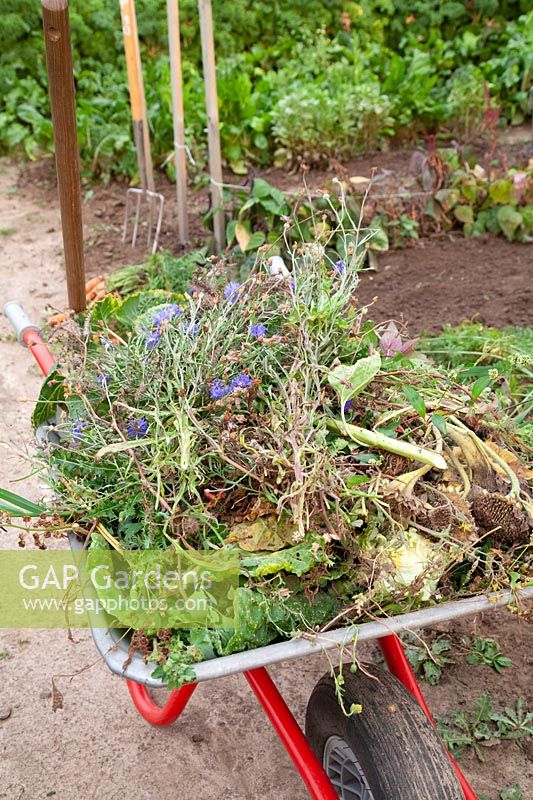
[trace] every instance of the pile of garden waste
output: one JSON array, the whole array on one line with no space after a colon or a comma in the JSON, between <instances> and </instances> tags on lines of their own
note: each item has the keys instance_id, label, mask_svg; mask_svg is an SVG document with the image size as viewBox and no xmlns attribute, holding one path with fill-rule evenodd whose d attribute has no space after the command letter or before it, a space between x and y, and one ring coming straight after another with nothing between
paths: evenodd
<instances>
[{"instance_id":1,"label":"pile of garden waste","mask_svg":"<svg viewBox=\"0 0 533 800\"><path fill-rule=\"evenodd\" d=\"M112 293L62 326L60 366L46 381L33 417L36 427L55 415L54 436L38 457L54 488L55 500L43 524L46 536L74 527L90 548L234 550L240 555L240 585L235 594L238 611L234 628L136 630L132 642L173 686L192 679L194 662L373 617L404 612L421 605L526 584L533 510L527 461L533 445L513 423L512 396L499 386L497 371L464 386L457 373L420 353L417 340L408 340L394 324L374 325L357 298L358 270L365 247L365 234L344 234L339 228L321 242L294 245L284 260L260 252L249 277L242 283L230 280L224 263L213 258L184 294L152 289L123 299Z\"/></svg>"}]
</instances>

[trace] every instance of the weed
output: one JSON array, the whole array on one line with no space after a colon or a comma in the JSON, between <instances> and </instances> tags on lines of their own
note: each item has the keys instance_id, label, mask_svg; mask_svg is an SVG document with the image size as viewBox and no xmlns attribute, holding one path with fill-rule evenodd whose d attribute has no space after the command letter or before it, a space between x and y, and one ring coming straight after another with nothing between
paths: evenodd
<instances>
[{"instance_id":1,"label":"weed","mask_svg":"<svg viewBox=\"0 0 533 800\"><path fill-rule=\"evenodd\" d=\"M436 719L437 727L446 745L454 756L459 756L467 748L472 748L480 761L484 761L483 747L490 746L504 740L514 740L518 742L523 739L533 736L533 714L527 710L526 701L521 697L517 699L513 707L508 707L501 711L494 710L491 694L487 693L479 697L474 703L471 710L455 710Z\"/></svg>"},{"instance_id":2,"label":"weed","mask_svg":"<svg viewBox=\"0 0 533 800\"><path fill-rule=\"evenodd\" d=\"M476 637L472 642L470 646L470 651L466 658L467 664L483 664L490 667L499 673L505 668L511 666L512 662L510 658L504 656L501 652L499 643L492 638Z\"/></svg>"},{"instance_id":3,"label":"weed","mask_svg":"<svg viewBox=\"0 0 533 800\"><path fill-rule=\"evenodd\" d=\"M1 652L0 650L0 660L6 660L12 657L12 655L10 651L6 650L2 650Z\"/></svg>"},{"instance_id":4,"label":"weed","mask_svg":"<svg viewBox=\"0 0 533 800\"><path fill-rule=\"evenodd\" d=\"M405 650L406 655L416 675L422 676L426 682L432 685L438 684L442 676L443 671L446 666L456 663L456 659L449 655L452 648L452 643L450 639L444 636L440 636L426 643L418 636L411 634L402 635L402 640L406 643Z\"/></svg>"},{"instance_id":5,"label":"weed","mask_svg":"<svg viewBox=\"0 0 533 800\"><path fill-rule=\"evenodd\" d=\"M9 236L15 233L16 233L17 229L14 227L3 227L5 228L0 228L0 235L3 236Z\"/></svg>"}]
</instances>

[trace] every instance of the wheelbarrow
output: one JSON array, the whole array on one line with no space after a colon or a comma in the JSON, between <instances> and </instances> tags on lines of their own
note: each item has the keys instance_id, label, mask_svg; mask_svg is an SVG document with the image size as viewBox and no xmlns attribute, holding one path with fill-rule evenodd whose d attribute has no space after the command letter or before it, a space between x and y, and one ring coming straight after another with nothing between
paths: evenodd
<instances>
[{"instance_id":1,"label":"wheelbarrow","mask_svg":"<svg viewBox=\"0 0 533 800\"><path fill-rule=\"evenodd\" d=\"M251 650L205 661L194 666L196 681L171 692L163 706L157 705L149 689L165 688L165 683L152 675L156 665L146 664L139 652L131 653L123 630L112 628L91 628L96 647L111 672L125 679L134 705L145 720L157 727L170 725L178 719L199 683L238 673L243 674L297 768L313 800L462 800L476 800L476 796L457 764L438 736L432 716L406 656L398 634L438 624L503 606L511 600L533 599L533 586L516 593L506 592L454 601L381 620L341 628L312 636L300 637ZM360 714L347 716L338 703L335 678L328 672L313 689L307 707L304 734L268 673L267 666L337 649L353 648L356 643L378 640L388 669L374 665L353 671L348 664L341 666L345 706L357 704L363 708ZM46 377L56 362L37 329L17 302L9 302L4 308L19 341L29 349ZM84 546L74 534L70 536L71 549L78 550ZM46 430L40 430L38 437L46 436Z\"/></svg>"},{"instance_id":2,"label":"wheelbarrow","mask_svg":"<svg viewBox=\"0 0 533 800\"><path fill-rule=\"evenodd\" d=\"M512 597L505 592L496 595L475 597L389 618L277 643L248 651L206 661L194 666L196 681L171 692L163 707L156 704L149 689L165 687L137 652L130 658L124 632L111 627L91 629L95 643L110 671L124 678L135 706L145 720L159 728L176 722L199 683L242 672L298 770L313 800L476 800L475 794L436 732L435 725L397 634L504 606ZM77 312L85 307L81 205L67 0L42 0L62 220L69 306ZM342 666L344 703L361 705L362 713L347 717L338 704L335 679L327 673L314 688L308 701L304 734L268 673L269 665L377 639L389 670L372 665L370 671ZM29 348L44 375L48 375L55 361L38 330L14 301L3 308L21 343ZM519 593L522 599L533 598L533 586ZM81 548L81 543L72 535L71 548Z\"/></svg>"}]
</instances>

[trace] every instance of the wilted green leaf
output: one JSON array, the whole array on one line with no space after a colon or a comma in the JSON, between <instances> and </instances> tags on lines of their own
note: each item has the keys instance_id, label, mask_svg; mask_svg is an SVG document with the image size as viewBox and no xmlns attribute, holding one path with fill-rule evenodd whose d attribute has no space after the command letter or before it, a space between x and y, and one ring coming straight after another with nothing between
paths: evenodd
<instances>
[{"instance_id":1,"label":"wilted green leaf","mask_svg":"<svg viewBox=\"0 0 533 800\"><path fill-rule=\"evenodd\" d=\"M370 356L361 359L353 366L342 365L329 372L327 378L329 383L339 395L340 400L342 407L350 399L355 396L360 392L369 384L379 371L381 366L381 359L379 353L375 353Z\"/></svg>"},{"instance_id":2,"label":"wilted green leaf","mask_svg":"<svg viewBox=\"0 0 533 800\"><path fill-rule=\"evenodd\" d=\"M273 514L258 519L253 522L244 522L233 525L226 539L227 543L236 543L241 549L249 552L268 551L275 551L294 543L294 534L296 530L295 525L280 521Z\"/></svg>"},{"instance_id":3,"label":"wilted green leaf","mask_svg":"<svg viewBox=\"0 0 533 800\"><path fill-rule=\"evenodd\" d=\"M58 371L58 369L53 369L43 382L32 416L32 424L36 428L53 418L56 414L58 403L64 402L64 378Z\"/></svg>"},{"instance_id":4,"label":"wilted green leaf","mask_svg":"<svg viewBox=\"0 0 533 800\"><path fill-rule=\"evenodd\" d=\"M465 224L473 224L474 220L473 210L470 206L466 205L459 205L455 207L453 212L457 220Z\"/></svg>"},{"instance_id":5,"label":"wilted green leaf","mask_svg":"<svg viewBox=\"0 0 533 800\"><path fill-rule=\"evenodd\" d=\"M514 202L514 184L512 179L506 178L497 180L489 186L489 195L495 204L508 204Z\"/></svg>"},{"instance_id":6,"label":"wilted green leaf","mask_svg":"<svg viewBox=\"0 0 533 800\"><path fill-rule=\"evenodd\" d=\"M241 252L245 252L246 251L251 238L251 234L246 225L239 222L235 226L234 233Z\"/></svg>"}]
</instances>

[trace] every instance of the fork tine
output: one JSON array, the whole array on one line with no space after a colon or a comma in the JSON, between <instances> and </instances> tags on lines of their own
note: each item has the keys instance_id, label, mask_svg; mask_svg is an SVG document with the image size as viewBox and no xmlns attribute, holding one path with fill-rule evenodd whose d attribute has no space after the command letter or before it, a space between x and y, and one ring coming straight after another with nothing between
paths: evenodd
<instances>
[{"instance_id":1,"label":"fork tine","mask_svg":"<svg viewBox=\"0 0 533 800\"><path fill-rule=\"evenodd\" d=\"M138 188L129 188L126 194L126 209L122 241L126 242L129 222L133 222L133 228L131 240L131 246L136 247L141 219L141 211L143 204L143 200L146 201L148 208L148 222L146 223L147 233L147 248L150 248L152 253L156 253L162 223L164 203L164 197L162 194ZM133 220L130 220L131 208L132 202L130 197L135 194L135 210ZM157 206L157 214L154 213Z\"/></svg>"},{"instance_id":2,"label":"fork tine","mask_svg":"<svg viewBox=\"0 0 533 800\"><path fill-rule=\"evenodd\" d=\"M133 231L132 240L132 247L136 246L140 217L142 196L141 192L137 192L137 200Z\"/></svg>"}]
</instances>

